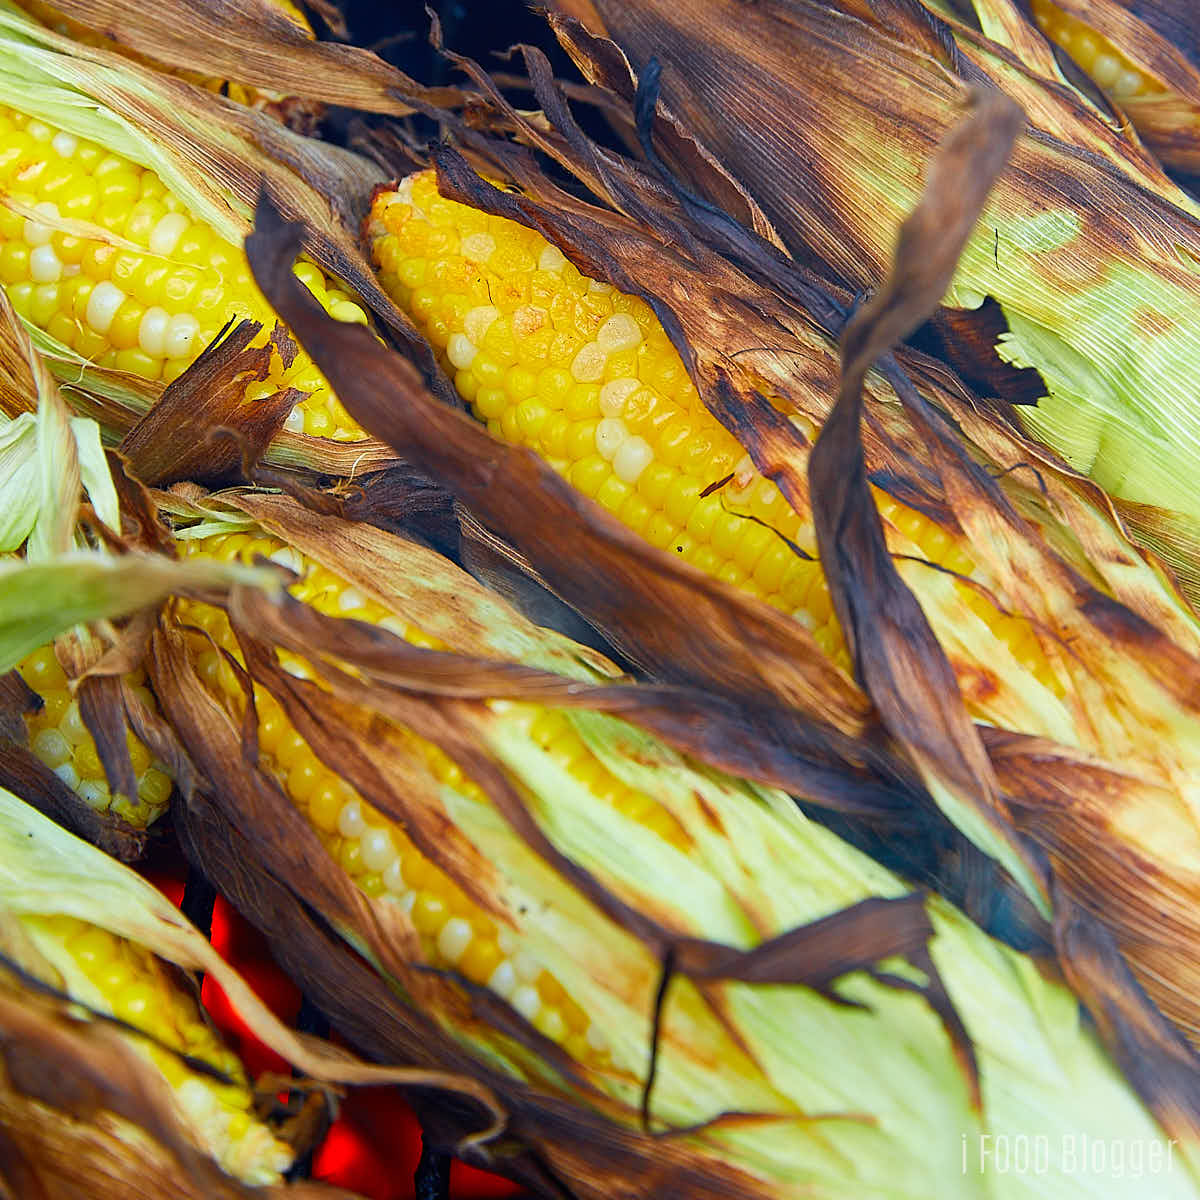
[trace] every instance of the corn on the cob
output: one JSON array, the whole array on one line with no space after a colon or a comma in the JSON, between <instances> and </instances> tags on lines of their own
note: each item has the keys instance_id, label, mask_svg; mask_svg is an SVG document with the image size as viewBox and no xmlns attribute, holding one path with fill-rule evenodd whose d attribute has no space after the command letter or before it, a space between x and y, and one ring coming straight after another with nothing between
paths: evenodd
<instances>
[{"instance_id":1,"label":"corn on the cob","mask_svg":"<svg viewBox=\"0 0 1200 1200\"><path fill-rule=\"evenodd\" d=\"M548 1037L562 1044L577 1061L594 1063L605 1055L601 1035L548 969L483 912L449 878L414 847L399 825L371 807L353 788L317 758L276 701L260 683L254 688L261 758L341 866L370 897L389 896L410 914L430 963L453 968L475 983L486 985ZM238 532L184 540L187 554L250 563L260 554L301 574L290 592L327 615L377 624L416 646L436 647L438 642L280 540L267 534ZM563 711L520 705L520 717L531 739L547 756L613 808L675 846L687 842L677 822L648 794L622 784L589 750ZM241 712L244 693L222 651L241 661L225 612L202 603L178 601L179 622L195 627L190 646L201 681L232 711ZM476 802L484 799L480 790L444 752L414 735L408 735L439 782ZM291 673L309 679L313 673L301 658L281 652L281 661Z\"/></svg>"},{"instance_id":2,"label":"corn on the cob","mask_svg":"<svg viewBox=\"0 0 1200 1200\"><path fill-rule=\"evenodd\" d=\"M791 613L811 629L819 645L844 666L850 665L816 551L812 524L792 510L775 484L758 473L733 437L708 412L652 310L644 301L585 278L538 232L441 198L432 173L421 173L378 196L367 225L372 251L384 287L420 324L472 410L496 437L532 448L579 489L650 541L706 572ZM980 576L963 539L878 489L875 494L893 552L919 556L959 574ZM957 582L953 590L959 621L981 621L1023 669L1056 696L1064 690L1027 621L1002 615L976 590ZM706 495L705 490L729 477L728 484ZM816 428L796 416L809 437ZM788 540L812 557L797 556Z\"/></svg>"},{"instance_id":3,"label":"corn on the cob","mask_svg":"<svg viewBox=\"0 0 1200 1200\"><path fill-rule=\"evenodd\" d=\"M653 1108L656 1119L674 1124L673 1153L746 1173L742 1194L961 1198L1088 1195L1056 1150L1035 1190L979 1160L975 1123L941 1025L914 995L885 991L858 973L835 986L865 1008L850 1009L806 988L674 981L665 1013ZM420 934L423 960L485 983L564 1049L605 1102L532 1059L497 1058L478 1020L461 1008L440 1016L452 1033L516 1076L548 1084L565 1122L576 1104L633 1126L646 1070L650 1007L660 967L654 953L577 894L572 882L545 866L443 752L427 745L423 756L443 786L434 826L465 838L491 867L510 921L502 930L413 848L405 835L318 761L262 685L255 684L260 760L321 836L337 864L367 893L405 906ZM599 714L491 701L485 743L527 792L561 848L626 899L685 933L744 947L869 895L899 895L904 884L821 829L809 825L788 798L691 767L638 729ZM1012 951L989 941L941 900L929 907L937 932L931 951L980 1055L984 1125L991 1134L1026 1132L1032 1103L1041 1122L1061 1103L1091 1136L1157 1137L1156 1128L1078 1021L1075 999ZM443 643L409 623L401 598L391 610L341 581L332 569L242 522L229 534L198 526L190 554L245 560L264 553L299 574L292 594L331 615L377 624L417 645L438 649ZM222 651L241 661L223 612L190 602L177 610L197 673L239 728L244 692ZM277 648L281 667L322 687L320 675L302 658ZM407 592L441 596L449 581L430 568ZM550 1134L537 1148L564 1171L572 1148ZM1162 1195L1194 1196L1196 1180L1182 1168ZM387 1006L372 1008L371 1036L392 1036ZM707 1123L728 1110L746 1114L745 1121ZM611 1168L619 1180L626 1143L620 1143ZM1081 1085L1098 1105L1072 1105ZM284 879L301 898L311 880ZM438 629L453 642L454 616ZM304 965L320 980L320 960ZM363 930L339 929L354 942Z\"/></svg>"},{"instance_id":4,"label":"corn on the cob","mask_svg":"<svg viewBox=\"0 0 1200 1200\"><path fill-rule=\"evenodd\" d=\"M254 318L265 323L257 344L264 343L274 322L271 312L252 281L242 249L223 240L207 222L195 218L154 172L16 109L0 105L0 282L20 316L86 361L167 383L181 375L231 318ZM308 394L286 420L288 430L347 441L362 437L307 356L301 353L287 369L275 354L269 379L246 389L251 401L290 385ZM355 299L311 263L299 263L295 273L333 318L365 323L368 317Z\"/></svg>"},{"instance_id":5,"label":"corn on the cob","mask_svg":"<svg viewBox=\"0 0 1200 1200\"><path fill-rule=\"evenodd\" d=\"M135 798L112 794L93 738L84 723L53 645L48 645L27 656L17 668L25 683L42 699L41 709L24 715L32 752L93 809L112 813L139 827L149 826L166 808L173 785L165 764L154 760L150 750L129 730L125 738L139 787ZM145 680L145 672L139 669L126 678L138 697L153 712L158 708Z\"/></svg>"},{"instance_id":6,"label":"corn on the cob","mask_svg":"<svg viewBox=\"0 0 1200 1200\"><path fill-rule=\"evenodd\" d=\"M1163 87L1136 67L1113 43L1081 21L1060 9L1050 0L1031 0L1030 8L1039 27L1050 40L1068 52L1083 71L1107 94L1118 102L1163 93Z\"/></svg>"},{"instance_id":7,"label":"corn on the cob","mask_svg":"<svg viewBox=\"0 0 1200 1200\"><path fill-rule=\"evenodd\" d=\"M227 1172L250 1184L275 1182L292 1161L291 1151L254 1115L253 1094L238 1056L226 1047L201 1012L193 996L174 981L164 964L144 946L72 916L21 916L19 924L39 954L56 970L70 996L95 1011L115 1016L158 1041L129 1038L165 1078L188 1125L202 1145ZM180 1060L179 1054L189 1055L225 1074L232 1081L226 1085L196 1072Z\"/></svg>"}]
</instances>

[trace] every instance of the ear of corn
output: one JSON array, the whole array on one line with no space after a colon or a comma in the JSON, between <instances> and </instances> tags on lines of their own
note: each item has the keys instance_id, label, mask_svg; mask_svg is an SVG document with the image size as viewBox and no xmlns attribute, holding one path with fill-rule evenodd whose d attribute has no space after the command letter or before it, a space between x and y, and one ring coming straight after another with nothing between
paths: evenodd
<instances>
[{"instance_id":1,"label":"ear of corn","mask_svg":"<svg viewBox=\"0 0 1200 1200\"><path fill-rule=\"evenodd\" d=\"M105 394L119 393L118 376L89 376L92 366L162 387L180 376L230 319L253 318L264 324L257 344L265 344L275 319L250 277L241 245L243 229L233 197L212 185L202 186L164 149L84 90L86 81L71 58L38 43L34 29L19 14L0 9L0 255L0 283L55 371ZM247 388L248 403L291 386L307 394L285 422L288 431L350 442L362 438L308 357L302 353L286 369L276 353L269 378ZM366 323L367 315L355 296L313 264L302 261L295 270L315 298L337 319ZM87 64L88 76L116 87L117 75L99 64ZM133 391L132 402L145 407L145 396Z\"/></svg>"},{"instance_id":2,"label":"ear of corn","mask_svg":"<svg viewBox=\"0 0 1200 1200\"><path fill-rule=\"evenodd\" d=\"M710 415L647 303L585 278L540 233L439 197L432 173L413 176L377 199L366 229L383 284L425 331L465 400L496 437L534 450L578 488L652 543L791 614L811 629L821 648L847 669L849 660L817 556L811 517L794 512L774 483L760 476L735 439ZM972 584L926 568L910 576L939 635L953 650L968 708L986 719L1070 741L1076 736L1062 702L1069 685L1029 621L1002 612ZM893 554L915 556L991 589L995 583L964 537L877 488L875 496ZM999 690L972 678L972 661L1003 679ZM809 438L816 426L797 415L793 420Z\"/></svg>"},{"instance_id":3,"label":"ear of corn","mask_svg":"<svg viewBox=\"0 0 1200 1200\"><path fill-rule=\"evenodd\" d=\"M8 793L0 790L0 835L5 855L0 880L0 916L16 923L27 950L20 965L94 1012L114 1016L147 1036L125 1035L128 1042L169 1085L180 1115L197 1144L230 1174L256 1186L277 1181L292 1161L291 1151L255 1116L252 1092L238 1056L222 1044L193 997L163 961L134 937L124 936L76 914L88 907L88 879L72 873L69 852L58 873L57 886L63 893L57 900L45 886L44 867L28 845L31 829L44 838L54 827ZM201 1061L229 1078L228 1084L199 1073L180 1058L182 1054ZM116 910L103 914L106 922L121 922L120 900L131 901L118 893L107 898ZM53 836L61 843L70 836L59 830Z\"/></svg>"},{"instance_id":4,"label":"ear of corn","mask_svg":"<svg viewBox=\"0 0 1200 1200\"><path fill-rule=\"evenodd\" d=\"M637 7L592 0L590 26L603 27L632 63L659 57L664 105L703 134L705 147L754 198L792 255L811 256L853 291L879 287L897 228L916 201L924 165L952 119L961 86L980 77L1023 98L1039 136L1020 140L958 265L945 306L974 310L990 295L999 305L1010 329L997 348L1005 362L1036 368L1046 384L1046 396L1015 411L1021 427L1129 507L1122 514L1168 558L1196 597L1195 530L1200 527L1200 497L1190 465L1200 450L1200 425L1187 397L1200 339L1193 300L1200 245L1194 202L1148 170L1141 151L1121 152L1121 142L1096 117L1059 92L1037 88L1008 52L983 38L964 34L954 51L970 66L954 81L931 47L952 34L932 15L898 2L854 7L855 17L814 4L793 20L770 8L746 12L731 0L705 6L706 38L678 6L658 0ZM1175 515L1187 534L1158 538L1154 514L1140 515L1140 504ZM672 167L704 192L709 183L687 162L672 160ZM593 77L604 73L575 38L572 48ZM734 81L753 76L766 80L762 88L739 89ZM1074 149L1103 142L1109 150L1094 157ZM821 45L820 54L796 56L795 45Z\"/></svg>"},{"instance_id":5,"label":"ear of corn","mask_svg":"<svg viewBox=\"0 0 1200 1200\"><path fill-rule=\"evenodd\" d=\"M178 377L231 319L252 318L264 321L263 342L273 324L269 310L251 280L240 248L227 242L206 222L195 218L155 172L11 107L0 111L0 141L6 141L0 175L7 205L0 217L0 279L18 313L55 345L82 359L166 384ZM292 385L308 394L285 424L292 431L349 440L360 437L310 361L302 354L287 369L276 356L271 378L246 397L252 400ZM336 319L367 321L358 303L313 265L301 263L296 274Z\"/></svg>"},{"instance_id":6,"label":"ear of corn","mask_svg":"<svg viewBox=\"0 0 1200 1200\"><path fill-rule=\"evenodd\" d=\"M923 1001L858 975L836 984L839 994L867 1005L853 1012L806 988L675 981L668 994L652 1108L656 1120L689 1129L672 1135L675 1150L738 1165L764 1194L1020 1197L1027 1186L980 1161L978 1128L1014 1133L1027 1127L1031 1102L1050 1124L1061 1102L1072 1126L1100 1136L1157 1138L1160 1134L1078 1021L1075 1000L1020 956L989 941L950 907L933 900L934 958L975 1042L984 1090L983 1126L976 1126L943 1030ZM482 984L568 1053L587 1082L618 1105L617 1120L634 1124L648 1060L649 1015L660 966L644 945L617 927L534 854L454 761L428 743L419 750L436 781L440 812L430 823L467 840L480 856L503 917L483 914L455 883L419 853L405 832L316 757L264 686L255 683L260 765L279 782L336 862L373 901L406 911L419 936L422 961ZM873 894L899 896L902 882L803 818L788 797L694 768L633 725L594 713L491 700L478 727L487 747L520 784L553 843L623 897L682 932L743 947ZM240 521L225 534L211 521L185 540L188 556L247 561L264 554L298 573L291 593L329 615L375 624L421 647L453 647L453 623L435 641L405 618L403 603L385 604L344 583L335 569ZM189 602L175 612L203 686L240 728L245 695L230 663L243 661L223 611ZM491 1065L561 1090L564 1100L593 1103L550 1064L515 1053L507 1041L453 1008L441 1019ZM1090 1183L1074 1180L1054 1134L1042 1195L1086 1197ZM310 661L277 650L286 672L322 686ZM409 593L445 586L449 564L404 584ZM378 717L369 726L375 746L411 736ZM1197 1195L1197 1180L1185 1168L1166 1182L1170 1195ZM728 1110L754 1120L696 1127ZM290 882L303 897L305 879Z\"/></svg>"},{"instance_id":7,"label":"ear of corn","mask_svg":"<svg viewBox=\"0 0 1200 1200\"><path fill-rule=\"evenodd\" d=\"M602 1062L607 1054L602 1035L539 959L475 905L459 887L415 848L401 826L378 811L316 756L275 699L261 684L255 687L260 755L264 764L308 820L331 855L368 896L390 898L411 916L429 962L457 970L473 982L490 988L546 1036L565 1046L579 1062ZM417 646L434 647L440 643L281 540L257 530L187 538L182 544L189 556L250 563L260 554L303 575L291 592L327 615L373 623ZM552 709L530 717L530 736L573 778L606 798L615 810L641 822L651 834L677 845L684 835L675 822L647 795L624 786L589 752L567 716ZM179 602L177 614L180 624L196 628L190 639L194 665L202 682L234 713L243 706L243 692L225 656L241 657L225 613L209 605ZM414 738L429 771L440 784L482 802L478 787L439 748ZM312 669L295 655L281 658L287 670L305 679Z\"/></svg>"},{"instance_id":8,"label":"ear of corn","mask_svg":"<svg viewBox=\"0 0 1200 1200\"><path fill-rule=\"evenodd\" d=\"M38 953L53 967L70 997L97 1012L115 1016L155 1040L129 1038L168 1082L183 1118L201 1146L230 1174L250 1184L261 1185L277 1181L292 1162L292 1153L254 1114L252 1091L238 1056L223 1044L201 1012L193 996L182 988L160 961L145 948L77 918L62 916L27 916L20 923ZM198 1073L180 1060L181 1053L202 1061L230 1078L227 1084Z\"/></svg>"}]
</instances>

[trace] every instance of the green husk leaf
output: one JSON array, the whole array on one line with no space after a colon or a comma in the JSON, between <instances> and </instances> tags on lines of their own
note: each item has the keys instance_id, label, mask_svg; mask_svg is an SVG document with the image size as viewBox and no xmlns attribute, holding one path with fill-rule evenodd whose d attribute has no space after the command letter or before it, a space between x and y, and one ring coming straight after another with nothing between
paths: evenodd
<instances>
[{"instance_id":1,"label":"green husk leaf","mask_svg":"<svg viewBox=\"0 0 1200 1200\"><path fill-rule=\"evenodd\" d=\"M0 673L13 669L26 655L77 624L123 617L160 602L170 593L185 587L199 590L224 589L238 582L269 592L279 589L279 576L274 570L206 562L174 562L159 555L133 553L117 557L89 551L73 551L39 562L0 562Z\"/></svg>"}]
</instances>

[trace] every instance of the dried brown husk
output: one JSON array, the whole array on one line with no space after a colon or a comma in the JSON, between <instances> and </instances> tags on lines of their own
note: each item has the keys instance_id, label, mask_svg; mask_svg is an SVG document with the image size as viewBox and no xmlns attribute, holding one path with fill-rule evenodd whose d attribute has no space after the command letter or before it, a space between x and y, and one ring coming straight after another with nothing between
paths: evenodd
<instances>
[{"instance_id":1,"label":"dried brown husk","mask_svg":"<svg viewBox=\"0 0 1200 1200\"><path fill-rule=\"evenodd\" d=\"M415 111L405 100L409 96L428 104L450 107L463 103L459 88L425 87L365 48L313 39L272 0L209 0L201 6L182 0L53 0L55 8L79 23L101 31L114 40L173 68L256 85L276 93L360 110L402 117Z\"/></svg>"},{"instance_id":2,"label":"dried brown husk","mask_svg":"<svg viewBox=\"0 0 1200 1200\"><path fill-rule=\"evenodd\" d=\"M920 166L946 131L964 84L990 81L1022 103L1036 132L1023 140L988 204L994 239L976 235L947 303L966 306L962 321L988 293L997 299L1014 327L1024 321L1078 351L1094 369L1128 424L1129 442L1119 453L1091 447L1087 430L1108 428L1102 403L1072 399L1081 386L1069 356L1043 348L1021 357L1045 375L1055 445L1135 504L1125 514L1133 532L1166 556L1193 601L1200 595L1198 505L1182 456L1177 469L1159 469L1175 452L1163 425L1179 419L1193 437L1190 411L1182 403L1195 333L1180 317L1194 292L1200 237L1195 201L1171 182L1133 136L1067 85L1042 78L1003 46L961 26L951 26L918 6L900 3L782 4L677 6L658 1L632 6L589 0L557 7L583 15L590 29L607 28L620 49L562 17L555 28L589 79L631 94L630 72L640 79L653 55L662 67L663 125L683 124L754 197L791 253L852 291L872 291L884 279L892 232L915 198ZM662 155L687 185L712 199L726 186L655 130ZM1114 320L1083 334L1062 316L1085 293L1095 313L1113 310ZM1062 221L1063 237L1045 255L1024 241L1025 221ZM1132 272L1142 319L1118 326L1121 289L1111 274ZM1126 384L1113 360L1128 354L1163 365ZM1037 410L1021 410L1030 427L1042 428ZM1008 398L1024 403L1031 398L1022 389ZM1082 414L1074 425L1068 417L1075 403ZM1173 537L1155 536L1168 523ZM1138 478L1127 490L1124 471Z\"/></svg>"}]
</instances>

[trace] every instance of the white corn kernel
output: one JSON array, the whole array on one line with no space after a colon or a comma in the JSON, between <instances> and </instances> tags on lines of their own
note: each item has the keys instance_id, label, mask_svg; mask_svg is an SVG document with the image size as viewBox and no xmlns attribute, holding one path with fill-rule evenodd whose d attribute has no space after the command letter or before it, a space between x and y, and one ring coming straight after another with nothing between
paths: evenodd
<instances>
[{"instance_id":1,"label":"white corn kernel","mask_svg":"<svg viewBox=\"0 0 1200 1200\"><path fill-rule=\"evenodd\" d=\"M479 305L468 311L464 318L464 332L468 339L477 346L481 344L490 326L500 315L498 308L492 305Z\"/></svg>"},{"instance_id":2,"label":"white corn kernel","mask_svg":"<svg viewBox=\"0 0 1200 1200\"><path fill-rule=\"evenodd\" d=\"M75 790L82 800L90 807L97 810L103 810L110 804L111 798L107 787L95 780L82 780Z\"/></svg>"},{"instance_id":3,"label":"white corn kernel","mask_svg":"<svg viewBox=\"0 0 1200 1200\"><path fill-rule=\"evenodd\" d=\"M138 338L140 350L152 358L165 358L165 342L167 330L171 319L170 314L159 305L147 308L139 325Z\"/></svg>"},{"instance_id":4,"label":"white corn kernel","mask_svg":"<svg viewBox=\"0 0 1200 1200\"><path fill-rule=\"evenodd\" d=\"M641 474L653 460L655 454L648 442L637 436L631 436L621 443L612 459L614 473L624 482L630 484L636 483Z\"/></svg>"},{"instance_id":5,"label":"white corn kernel","mask_svg":"<svg viewBox=\"0 0 1200 1200\"><path fill-rule=\"evenodd\" d=\"M538 268L545 271L556 272L561 271L568 261L559 248L553 245L547 244L539 256Z\"/></svg>"},{"instance_id":6,"label":"white corn kernel","mask_svg":"<svg viewBox=\"0 0 1200 1200\"><path fill-rule=\"evenodd\" d=\"M449 339L447 346L447 357L451 364L458 370L464 370L470 367L478 352L477 346L464 333L453 333Z\"/></svg>"},{"instance_id":7,"label":"white corn kernel","mask_svg":"<svg viewBox=\"0 0 1200 1200\"><path fill-rule=\"evenodd\" d=\"M397 858L394 844L388 830L384 827L368 826L359 837L362 862L369 871L382 872Z\"/></svg>"},{"instance_id":8,"label":"white corn kernel","mask_svg":"<svg viewBox=\"0 0 1200 1200\"><path fill-rule=\"evenodd\" d=\"M594 437L597 452L604 458L611 462L629 435L624 422L615 418L605 418L599 422L596 428Z\"/></svg>"},{"instance_id":9,"label":"white corn kernel","mask_svg":"<svg viewBox=\"0 0 1200 1200\"><path fill-rule=\"evenodd\" d=\"M583 345L573 359L570 370L573 378L578 382L584 383L597 382L602 379L608 355L607 351L595 341Z\"/></svg>"},{"instance_id":10,"label":"white corn kernel","mask_svg":"<svg viewBox=\"0 0 1200 1200\"><path fill-rule=\"evenodd\" d=\"M301 407L298 403L288 415L284 422L283 427L286 430L293 433L304 433L304 415Z\"/></svg>"},{"instance_id":11,"label":"white corn kernel","mask_svg":"<svg viewBox=\"0 0 1200 1200\"><path fill-rule=\"evenodd\" d=\"M446 960L453 964L459 961L471 943L474 932L469 922L460 917L454 917L447 921L438 934L437 945L439 951Z\"/></svg>"},{"instance_id":12,"label":"white corn kernel","mask_svg":"<svg viewBox=\"0 0 1200 1200\"><path fill-rule=\"evenodd\" d=\"M62 276L62 264L57 255L53 246L49 244L37 246L30 255L30 276L33 282L41 284L57 282Z\"/></svg>"},{"instance_id":13,"label":"white corn kernel","mask_svg":"<svg viewBox=\"0 0 1200 1200\"><path fill-rule=\"evenodd\" d=\"M638 346L642 340L642 331L635 319L627 313L615 313L602 324L596 334L596 340L608 353L630 350Z\"/></svg>"},{"instance_id":14,"label":"white corn kernel","mask_svg":"<svg viewBox=\"0 0 1200 1200\"><path fill-rule=\"evenodd\" d=\"M270 561L282 566L300 575L305 574L306 564L302 555L291 546L283 546L272 552L268 557Z\"/></svg>"},{"instance_id":15,"label":"white corn kernel","mask_svg":"<svg viewBox=\"0 0 1200 1200\"><path fill-rule=\"evenodd\" d=\"M69 761L72 754L71 745L58 730L45 729L38 734L32 744L33 751L38 758L49 767L56 768Z\"/></svg>"},{"instance_id":16,"label":"white corn kernel","mask_svg":"<svg viewBox=\"0 0 1200 1200\"><path fill-rule=\"evenodd\" d=\"M167 358L189 358L194 353L193 344L199 331L199 323L195 317L187 313L182 313L171 317L164 338L164 348Z\"/></svg>"},{"instance_id":17,"label":"white corn kernel","mask_svg":"<svg viewBox=\"0 0 1200 1200\"><path fill-rule=\"evenodd\" d=\"M536 1017L541 1006L541 996L537 989L531 985L525 984L516 989L509 1000L510 1005L530 1022Z\"/></svg>"},{"instance_id":18,"label":"white corn kernel","mask_svg":"<svg viewBox=\"0 0 1200 1200\"><path fill-rule=\"evenodd\" d=\"M70 158L75 154L78 144L77 140L72 134L60 131L51 140L52 149L62 158Z\"/></svg>"},{"instance_id":19,"label":"white corn kernel","mask_svg":"<svg viewBox=\"0 0 1200 1200\"><path fill-rule=\"evenodd\" d=\"M599 400L599 406L603 416L613 418L622 416L629 397L642 386L640 380L634 377L623 377L606 383L601 389Z\"/></svg>"},{"instance_id":20,"label":"white corn kernel","mask_svg":"<svg viewBox=\"0 0 1200 1200\"><path fill-rule=\"evenodd\" d=\"M107 334L116 313L126 298L125 293L108 280L104 280L97 283L90 293L86 309L86 321L93 331L102 336Z\"/></svg>"},{"instance_id":21,"label":"white corn kernel","mask_svg":"<svg viewBox=\"0 0 1200 1200\"><path fill-rule=\"evenodd\" d=\"M498 964L487 981L487 987L505 999L509 998L517 988L517 978L510 960L506 959Z\"/></svg>"},{"instance_id":22,"label":"white corn kernel","mask_svg":"<svg viewBox=\"0 0 1200 1200\"><path fill-rule=\"evenodd\" d=\"M65 785L73 790L77 788L80 781L80 777L77 770L72 763L67 762L60 765L54 768L54 772Z\"/></svg>"},{"instance_id":23,"label":"white corn kernel","mask_svg":"<svg viewBox=\"0 0 1200 1200\"><path fill-rule=\"evenodd\" d=\"M353 839L360 837L366 828L366 823L361 804L358 800L353 800L346 803L341 809L338 819L338 831L343 838Z\"/></svg>"},{"instance_id":24,"label":"white corn kernel","mask_svg":"<svg viewBox=\"0 0 1200 1200\"><path fill-rule=\"evenodd\" d=\"M163 256L170 255L189 224L188 218L181 212L169 212L159 219L150 235L149 242L149 249L152 255Z\"/></svg>"}]
</instances>

